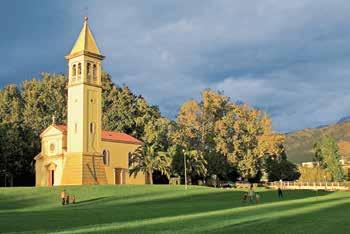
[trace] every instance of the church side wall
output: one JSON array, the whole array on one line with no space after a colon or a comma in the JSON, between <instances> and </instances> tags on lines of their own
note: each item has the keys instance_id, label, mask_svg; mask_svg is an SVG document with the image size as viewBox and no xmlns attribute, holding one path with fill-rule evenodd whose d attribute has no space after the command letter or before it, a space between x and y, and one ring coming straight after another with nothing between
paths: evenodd
<instances>
[{"instance_id":1,"label":"church side wall","mask_svg":"<svg viewBox=\"0 0 350 234\"><path fill-rule=\"evenodd\" d=\"M108 150L110 155L110 161L108 166L105 166L105 168L108 184L115 184L115 169L118 168L128 169L128 163L129 153L132 152L137 149L140 145L123 143L108 141L102 141L102 151L104 150ZM130 177L128 173L126 173L126 178L125 180L126 184L145 184L145 176L143 173L139 173L136 177L132 176Z\"/></svg>"}]
</instances>

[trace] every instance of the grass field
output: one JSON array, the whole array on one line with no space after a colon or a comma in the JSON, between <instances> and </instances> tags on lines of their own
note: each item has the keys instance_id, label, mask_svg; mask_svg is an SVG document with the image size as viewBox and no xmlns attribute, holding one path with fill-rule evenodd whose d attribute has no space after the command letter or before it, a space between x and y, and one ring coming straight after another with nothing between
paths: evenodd
<instances>
[{"instance_id":1,"label":"grass field","mask_svg":"<svg viewBox=\"0 0 350 234\"><path fill-rule=\"evenodd\" d=\"M69 193L77 196L77 204L66 206L59 205L59 193L64 187L46 188L0 188L0 232L5 233L10 232L43 233L53 232L62 233L163 233L302 233L350 233L350 193L344 192L338 192L332 193L308 191L285 191L285 200L278 200L275 190L261 190L262 198L261 204L246 204L241 202L242 191L236 190L226 190L203 187L190 187L186 192L182 186L155 186L79 186L65 187Z\"/></svg>"}]
</instances>

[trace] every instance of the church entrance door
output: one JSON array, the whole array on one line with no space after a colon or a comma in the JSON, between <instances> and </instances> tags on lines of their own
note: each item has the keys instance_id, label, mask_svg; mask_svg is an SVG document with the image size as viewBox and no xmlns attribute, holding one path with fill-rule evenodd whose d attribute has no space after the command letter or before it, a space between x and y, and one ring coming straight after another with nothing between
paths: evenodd
<instances>
[{"instance_id":1,"label":"church entrance door","mask_svg":"<svg viewBox=\"0 0 350 234\"><path fill-rule=\"evenodd\" d=\"M48 186L53 186L55 181L54 181L56 165L54 163L50 163L52 164L49 164L47 168L47 172Z\"/></svg>"},{"instance_id":2,"label":"church entrance door","mask_svg":"<svg viewBox=\"0 0 350 234\"><path fill-rule=\"evenodd\" d=\"M48 186L53 186L54 184L54 170L49 170L48 173Z\"/></svg>"}]
</instances>

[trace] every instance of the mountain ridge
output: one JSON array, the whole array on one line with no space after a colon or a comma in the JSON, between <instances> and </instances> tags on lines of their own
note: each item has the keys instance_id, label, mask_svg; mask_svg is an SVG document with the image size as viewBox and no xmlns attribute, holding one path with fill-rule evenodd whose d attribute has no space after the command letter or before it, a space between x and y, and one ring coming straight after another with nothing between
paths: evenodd
<instances>
[{"instance_id":1,"label":"mountain ridge","mask_svg":"<svg viewBox=\"0 0 350 234\"><path fill-rule=\"evenodd\" d=\"M307 128L288 133L285 134L286 138L285 144L286 150L289 160L295 163L299 163L303 162L312 161L314 155L313 148L314 143L324 134L330 135L335 139L338 144L341 157L345 159L350 159L350 116L341 119L336 123L317 128Z\"/></svg>"}]
</instances>

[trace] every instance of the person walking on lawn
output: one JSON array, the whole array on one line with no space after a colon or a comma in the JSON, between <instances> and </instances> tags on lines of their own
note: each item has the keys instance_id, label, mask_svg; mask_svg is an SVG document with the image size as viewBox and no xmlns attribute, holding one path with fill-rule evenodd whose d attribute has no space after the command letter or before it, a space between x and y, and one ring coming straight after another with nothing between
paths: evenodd
<instances>
[{"instance_id":1,"label":"person walking on lawn","mask_svg":"<svg viewBox=\"0 0 350 234\"><path fill-rule=\"evenodd\" d=\"M283 198L283 193L280 187L278 189L278 198L281 199Z\"/></svg>"}]
</instances>

